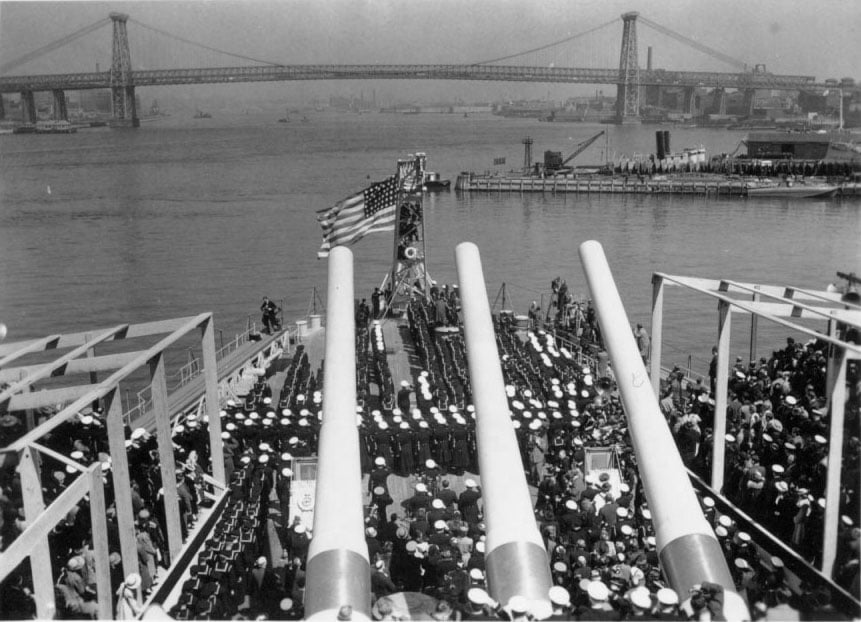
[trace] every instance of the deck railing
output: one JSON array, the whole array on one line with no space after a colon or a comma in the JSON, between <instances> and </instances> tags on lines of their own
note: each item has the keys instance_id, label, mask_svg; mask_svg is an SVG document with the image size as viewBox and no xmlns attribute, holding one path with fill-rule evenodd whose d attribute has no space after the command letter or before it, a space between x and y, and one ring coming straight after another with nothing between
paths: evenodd
<instances>
[{"instance_id":1,"label":"deck railing","mask_svg":"<svg viewBox=\"0 0 861 622\"><path fill-rule=\"evenodd\" d=\"M201 375L203 371L201 360L196 356L168 377L168 394L172 393L187 385ZM125 422L129 424L138 418L151 408L152 404L151 390L149 386L133 394L132 398L127 398L124 416ZM249 321L247 329L241 333L235 335L234 339L222 345L216 352L216 360L220 361L250 341L253 334L257 334L257 327L255 322ZM283 333L272 345L279 344L283 351L289 351L291 345L299 342L298 330L295 326L285 329ZM195 407L184 414L186 415L195 410L202 411L206 401L202 398ZM258 359L260 352L253 359Z\"/></svg>"}]
</instances>

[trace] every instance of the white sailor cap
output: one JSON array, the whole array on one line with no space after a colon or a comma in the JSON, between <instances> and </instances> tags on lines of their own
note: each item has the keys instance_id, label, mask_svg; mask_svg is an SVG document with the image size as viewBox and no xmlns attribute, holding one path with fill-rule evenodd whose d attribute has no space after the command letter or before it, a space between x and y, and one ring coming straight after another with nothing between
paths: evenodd
<instances>
[{"instance_id":1,"label":"white sailor cap","mask_svg":"<svg viewBox=\"0 0 861 622\"><path fill-rule=\"evenodd\" d=\"M473 587L468 590L467 595L468 600L475 605L482 606L486 604L489 600L489 596L485 590L477 587Z\"/></svg>"},{"instance_id":2,"label":"white sailor cap","mask_svg":"<svg viewBox=\"0 0 861 622\"><path fill-rule=\"evenodd\" d=\"M593 600L600 602L608 600L609 596L609 590L603 582L599 581L591 581L587 589L588 596Z\"/></svg>"},{"instance_id":3,"label":"white sailor cap","mask_svg":"<svg viewBox=\"0 0 861 622\"><path fill-rule=\"evenodd\" d=\"M636 607L642 609L649 609L652 605L650 594L649 590L642 586L634 589L629 592L629 598L631 603Z\"/></svg>"},{"instance_id":4,"label":"white sailor cap","mask_svg":"<svg viewBox=\"0 0 861 622\"><path fill-rule=\"evenodd\" d=\"M662 605L666 606L670 606L677 605L679 601L677 593L671 588L662 588L658 590L657 595L658 602Z\"/></svg>"},{"instance_id":5,"label":"white sailor cap","mask_svg":"<svg viewBox=\"0 0 861 622\"><path fill-rule=\"evenodd\" d=\"M549 590L548 595L552 604L562 607L567 607L570 603L570 595L566 589L559 585L554 585Z\"/></svg>"}]
</instances>

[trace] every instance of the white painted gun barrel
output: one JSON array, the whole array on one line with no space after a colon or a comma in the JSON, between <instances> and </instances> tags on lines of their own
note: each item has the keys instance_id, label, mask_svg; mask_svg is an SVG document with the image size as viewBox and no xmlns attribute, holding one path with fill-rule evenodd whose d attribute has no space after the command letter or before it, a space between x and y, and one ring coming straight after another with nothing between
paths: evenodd
<instances>
[{"instance_id":1,"label":"white painted gun barrel","mask_svg":"<svg viewBox=\"0 0 861 622\"><path fill-rule=\"evenodd\" d=\"M468 365L476 416L476 436L486 528L486 572L490 595L504 606L515 594L523 597L532 603L532 614L539 618L549 614L549 589L552 584L547 554L535 520L531 499L509 410L478 248L474 244L466 242L458 245L455 252L462 307Z\"/></svg>"},{"instance_id":2,"label":"white painted gun barrel","mask_svg":"<svg viewBox=\"0 0 861 622\"><path fill-rule=\"evenodd\" d=\"M340 608L348 604L353 610L353 619L369 619L371 612L370 570L367 545L364 536L363 492L358 430L356 424L356 382L353 254L346 247L335 247L329 252L327 315L325 342L326 380L323 391L323 416L319 436L313 536L310 543L306 571L305 613L307 619L335 619Z\"/></svg>"},{"instance_id":3,"label":"white painted gun barrel","mask_svg":"<svg viewBox=\"0 0 861 622\"><path fill-rule=\"evenodd\" d=\"M609 354L621 397L627 416L628 427L637 459L639 474L642 480L656 532L657 548L664 572L671 586L683 600L687 598L691 587L706 581L722 585L725 593L724 610L728 620L748 620L750 614L743 600L736 592L732 577L718 540L704 516L666 421L658 404L602 247L597 241L587 241L581 244L579 251L606 348Z\"/></svg>"}]
</instances>

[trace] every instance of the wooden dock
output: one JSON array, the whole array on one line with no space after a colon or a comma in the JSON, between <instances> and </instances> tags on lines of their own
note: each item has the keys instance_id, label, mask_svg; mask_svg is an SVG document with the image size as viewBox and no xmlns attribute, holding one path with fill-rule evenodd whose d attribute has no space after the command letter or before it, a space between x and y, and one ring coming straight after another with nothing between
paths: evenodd
<instances>
[{"instance_id":1,"label":"wooden dock","mask_svg":"<svg viewBox=\"0 0 861 622\"><path fill-rule=\"evenodd\" d=\"M601 194L679 195L693 195L709 197L747 197L749 183L745 180L693 175L689 178L673 177L663 178L651 178L634 174L627 176L593 176L569 178L565 177L515 177L463 174L457 178L456 190L471 192L489 192ZM861 196L861 184L853 182L835 184L839 187L837 196Z\"/></svg>"}]
</instances>

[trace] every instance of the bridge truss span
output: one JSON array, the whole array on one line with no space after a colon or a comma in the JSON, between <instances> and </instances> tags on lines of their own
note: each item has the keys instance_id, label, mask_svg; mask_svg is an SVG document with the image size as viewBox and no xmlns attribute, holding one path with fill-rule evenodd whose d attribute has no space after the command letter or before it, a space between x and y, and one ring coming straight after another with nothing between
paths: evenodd
<instances>
[{"instance_id":1,"label":"bridge truss span","mask_svg":"<svg viewBox=\"0 0 861 622\"><path fill-rule=\"evenodd\" d=\"M131 72L130 83L137 87L143 86L271 81L369 79L458 80L563 83L613 84L618 81L618 69L513 66L507 65L330 65L245 66L189 69L139 70ZM825 84L817 84L813 76L736 73L673 71L659 69L639 71L639 86L692 86L748 89L752 88L792 90L810 88L825 88ZM61 89L76 90L107 88L111 86L110 72L90 72L82 73L0 77L0 92L10 93Z\"/></svg>"}]
</instances>

